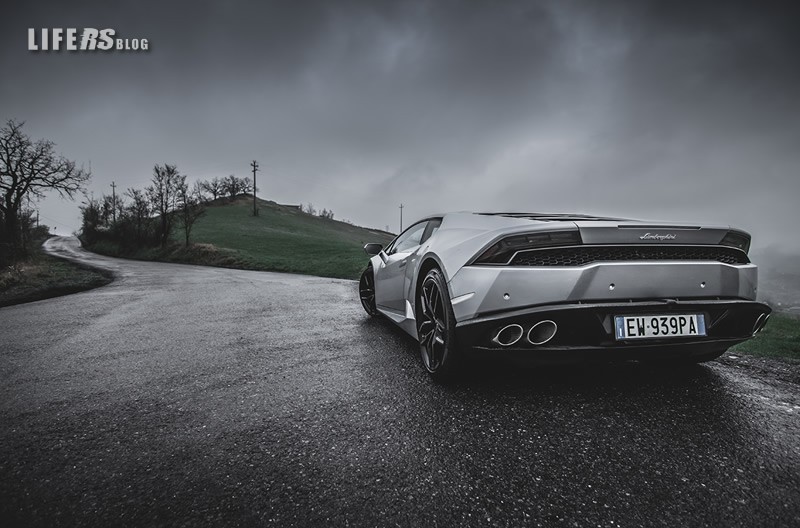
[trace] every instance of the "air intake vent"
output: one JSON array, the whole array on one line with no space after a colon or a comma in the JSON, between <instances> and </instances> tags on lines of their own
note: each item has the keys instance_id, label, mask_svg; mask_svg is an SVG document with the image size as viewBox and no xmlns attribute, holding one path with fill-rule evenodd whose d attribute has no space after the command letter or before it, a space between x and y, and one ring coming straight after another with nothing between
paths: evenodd
<instances>
[{"instance_id":1,"label":"air intake vent","mask_svg":"<svg viewBox=\"0 0 800 528\"><path fill-rule=\"evenodd\" d=\"M650 261L673 260L700 261L716 261L728 264L745 264L750 262L746 254L742 251L733 248L712 246L584 246L576 247L546 249L518 252L508 265L517 266L582 266L596 262L613 261Z\"/></svg>"}]
</instances>

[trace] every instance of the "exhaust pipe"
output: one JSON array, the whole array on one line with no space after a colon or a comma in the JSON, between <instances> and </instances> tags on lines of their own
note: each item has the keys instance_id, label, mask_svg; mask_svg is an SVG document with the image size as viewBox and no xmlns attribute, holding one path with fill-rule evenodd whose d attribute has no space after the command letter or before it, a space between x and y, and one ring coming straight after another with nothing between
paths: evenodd
<instances>
[{"instance_id":1,"label":"exhaust pipe","mask_svg":"<svg viewBox=\"0 0 800 528\"><path fill-rule=\"evenodd\" d=\"M754 336L761 332L765 326L771 314L763 313L756 319L752 331L752 336Z\"/></svg>"},{"instance_id":2,"label":"exhaust pipe","mask_svg":"<svg viewBox=\"0 0 800 528\"><path fill-rule=\"evenodd\" d=\"M537 346L542 345L548 342L556 335L558 327L554 321L550 320L545 320L537 323L528 331L527 339L532 345Z\"/></svg>"},{"instance_id":3,"label":"exhaust pipe","mask_svg":"<svg viewBox=\"0 0 800 528\"><path fill-rule=\"evenodd\" d=\"M506 347L510 346L518 342L522 337L524 333L524 329L519 324L511 324L500 329L492 340L495 343L501 346Z\"/></svg>"}]
</instances>

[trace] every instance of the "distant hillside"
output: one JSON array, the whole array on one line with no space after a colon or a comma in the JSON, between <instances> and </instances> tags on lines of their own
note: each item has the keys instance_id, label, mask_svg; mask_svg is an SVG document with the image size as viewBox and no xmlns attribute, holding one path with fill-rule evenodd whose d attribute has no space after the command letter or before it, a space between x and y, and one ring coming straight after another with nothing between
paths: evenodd
<instances>
[{"instance_id":1,"label":"distant hillside","mask_svg":"<svg viewBox=\"0 0 800 528\"><path fill-rule=\"evenodd\" d=\"M206 215L199 220L192 233L192 242L202 245L195 251L202 253L219 253L224 261L216 264L253 269L279 271L343 278L356 278L367 263L367 257L363 251L363 245L368 242L388 243L395 236L380 230L371 230L336 220L326 219L301 212L297 207L283 206L270 201L258 200L259 216L252 216L252 198L242 197L233 201L219 200L207 208ZM179 240L178 232L174 239Z\"/></svg>"}]
</instances>

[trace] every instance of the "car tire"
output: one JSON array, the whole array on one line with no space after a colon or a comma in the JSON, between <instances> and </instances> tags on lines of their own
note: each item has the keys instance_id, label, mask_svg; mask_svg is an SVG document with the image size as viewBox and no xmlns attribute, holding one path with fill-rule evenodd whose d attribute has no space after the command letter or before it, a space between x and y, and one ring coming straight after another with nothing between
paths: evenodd
<instances>
[{"instance_id":1,"label":"car tire","mask_svg":"<svg viewBox=\"0 0 800 528\"><path fill-rule=\"evenodd\" d=\"M374 274L372 265L370 264L362 273L359 282L359 293L362 305L367 314L372 317L377 316L379 312L377 311L375 299L375 289Z\"/></svg>"},{"instance_id":2,"label":"car tire","mask_svg":"<svg viewBox=\"0 0 800 528\"><path fill-rule=\"evenodd\" d=\"M451 379L457 371L461 361L455 331L455 317L453 311L448 289L442 273L438 268L432 268L425 276L417 293L417 330L419 338L420 352L423 365L427 372L437 381L445 381Z\"/></svg>"}]
</instances>

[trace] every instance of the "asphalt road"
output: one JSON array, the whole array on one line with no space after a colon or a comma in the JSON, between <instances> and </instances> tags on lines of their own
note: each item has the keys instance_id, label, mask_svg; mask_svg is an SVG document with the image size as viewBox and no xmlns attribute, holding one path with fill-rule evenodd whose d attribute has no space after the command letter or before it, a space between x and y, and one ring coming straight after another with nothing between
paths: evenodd
<instances>
[{"instance_id":1,"label":"asphalt road","mask_svg":"<svg viewBox=\"0 0 800 528\"><path fill-rule=\"evenodd\" d=\"M80 294L0 309L0 512L2 524L124 526L164 525L453 526L800 526L800 370L796 364L729 357L707 365L681 369L634 365L582 368L522 368L506 365L477 364L453 387L433 385L421 368L414 342L385 322L367 318L359 305L355 282L301 276L119 260L86 254L70 238L57 238L49 250L113 270L119 278L108 286Z\"/></svg>"}]
</instances>

